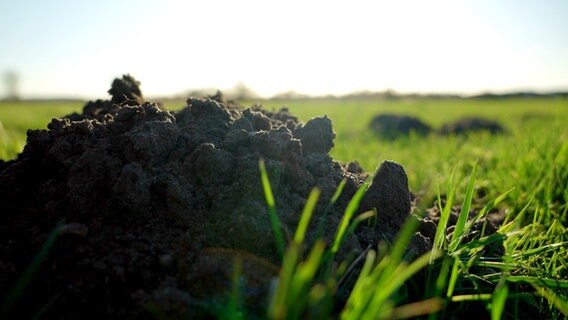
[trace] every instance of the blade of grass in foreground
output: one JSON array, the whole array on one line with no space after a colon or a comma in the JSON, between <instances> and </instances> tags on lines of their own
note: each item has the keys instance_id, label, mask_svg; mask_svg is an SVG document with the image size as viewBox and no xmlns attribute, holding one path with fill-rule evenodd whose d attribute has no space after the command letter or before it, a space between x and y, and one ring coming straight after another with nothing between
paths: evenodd
<instances>
[{"instance_id":1,"label":"blade of grass in foreground","mask_svg":"<svg viewBox=\"0 0 568 320\"><path fill-rule=\"evenodd\" d=\"M241 310L242 302L240 280L242 273L242 264L241 257L237 256L233 262L233 272L231 281L232 283L232 288L231 293L228 304L228 310L226 319L236 320L239 319L244 319L244 316Z\"/></svg>"},{"instance_id":2,"label":"blade of grass in foreground","mask_svg":"<svg viewBox=\"0 0 568 320\"><path fill-rule=\"evenodd\" d=\"M325 248L325 243L319 239L314 245L310 253L304 262L300 262L301 253L300 248L300 244L293 242L288 246L280 272L276 289L270 303L268 314L270 319L292 319L299 318L309 301L309 292L315 276L319 268Z\"/></svg>"},{"instance_id":3,"label":"blade of grass in foreground","mask_svg":"<svg viewBox=\"0 0 568 320\"><path fill-rule=\"evenodd\" d=\"M336 253L341 245L352 217L355 212L356 211L363 196L366 191L368 185L365 182L357 191L351 200L348 204L346 208L338 229L335 236L334 242L332 248L332 253Z\"/></svg>"},{"instance_id":4,"label":"blade of grass in foreground","mask_svg":"<svg viewBox=\"0 0 568 320\"><path fill-rule=\"evenodd\" d=\"M537 293L547 299L555 305L559 311L563 313L566 316L568 316L568 301L564 300L556 294L550 290L546 288L540 287L534 284L533 283L533 287L537 290Z\"/></svg>"},{"instance_id":5,"label":"blade of grass in foreground","mask_svg":"<svg viewBox=\"0 0 568 320\"><path fill-rule=\"evenodd\" d=\"M344 188L347 181L345 177L339 184L336 189L331 199L323 213L320 218L318 225L316 236L316 238L318 238L322 237L324 228L325 226L327 217L329 212L340 196Z\"/></svg>"},{"instance_id":6,"label":"blade of grass in foreground","mask_svg":"<svg viewBox=\"0 0 568 320\"><path fill-rule=\"evenodd\" d=\"M303 242L308 225L320 194L320 190L318 188L314 188L311 192L307 200L302 213L301 218L296 231L294 239L295 243L303 243Z\"/></svg>"},{"instance_id":7,"label":"blade of grass in foreground","mask_svg":"<svg viewBox=\"0 0 568 320\"><path fill-rule=\"evenodd\" d=\"M440 218L436 229L432 253L432 257L436 256L438 252L442 250L444 246L445 242L445 236L446 228L451 212L451 207L452 207L456 189L454 181L455 175L455 168L451 174L449 179L447 192L447 196L446 203L444 207L440 212ZM441 197L440 192L438 187L438 202L441 207ZM430 262L431 263L433 262L434 258L432 258Z\"/></svg>"},{"instance_id":8,"label":"blade of grass in foreground","mask_svg":"<svg viewBox=\"0 0 568 320\"><path fill-rule=\"evenodd\" d=\"M392 311L392 319L403 319L414 318L422 315L431 314L441 310L445 302L439 298L435 297L429 299L417 302L412 303L398 307Z\"/></svg>"},{"instance_id":9,"label":"blade of grass in foreground","mask_svg":"<svg viewBox=\"0 0 568 320\"><path fill-rule=\"evenodd\" d=\"M259 167L261 176L261 180L265 197L268 207L268 211L270 218L272 227L274 234L275 243L280 257L284 256L285 243L280 224L276 211L274 198L268 177L265 165L264 160L260 159L259 162Z\"/></svg>"},{"instance_id":10,"label":"blade of grass in foreground","mask_svg":"<svg viewBox=\"0 0 568 320\"><path fill-rule=\"evenodd\" d=\"M286 303L287 299L287 293L289 292L294 272L295 272L300 255L299 245L293 241L289 245L286 251L279 274L276 288L271 299L268 314L270 319L285 319L288 311Z\"/></svg>"},{"instance_id":11,"label":"blade of grass in foreground","mask_svg":"<svg viewBox=\"0 0 568 320\"><path fill-rule=\"evenodd\" d=\"M396 294L406 281L421 269L428 265L432 255L429 252L416 259L412 263L408 264L402 260L406 251L411 238L416 230L418 223L417 219L409 219L405 224L394 242L392 250L380 260L380 262L371 268L375 258L375 251L369 250L368 258L362 271L359 276L345 308L341 315L341 319L356 319L360 318L371 319L388 318L392 316L394 311L394 304L397 299Z\"/></svg>"},{"instance_id":12,"label":"blade of grass in foreground","mask_svg":"<svg viewBox=\"0 0 568 320\"><path fill-rule=\"evenodd\" d=\"M63 222L61 221L53 229L40 249L24 272L17 281L13 288L9 292L5 298L0 308L0 319L5 319L11 309L21 297L29 284L33 276L38 270L41 264L46 258L50 250L53 246L59 234Z\"/></svg>"},{"instance_id":13,"label":"blade of grass in foreground","mask_svg":"<svg viewBox=\"0 0 568 320\"><path fill-rule=\"evenodd\" d=\"M476 179L477 169L477 162L473 167L470 175L467 187L466 192L465 198L462 204L461 210L453 232L449 247L449 252L452 252L456 250L461 240L461 236L463 235L465 226L468 219L470 209L473 197L475 183Z\"/></svg>"},{"instance_id":14,"label":"blade of grass in foreground","mask_svg":"<svg viewBox=\"0 0 568 320\"><path fill-rule=\"evenodd\" d=\"M309 292L315 276L321 264L321 260L325 250L325 242L321 240L317 240L313 246L309 255L306 261L301 262L305 234L320 193L319 189L314 188L310 194L307 200L298 225L296 229L294 240L289 244L283 259L282 266L279 275L277 285L271 298L268 313L269 318L274 319L278 319L299 318L304 310L309 301L310 297Z\"/></svg>"},{"instance_id":15,"label":"blade of grass in foreground","mask_svg":"<svg viewBox=\"0 0 568 320\"><path fill-rule=\"evenodd\" d=\"M501 319L504 311L505 303L507 299L509 290L508 291L508 287L504 281L500 281L495 290L491 304L491 320L497 320Z\"/></svg>"}]
</instances>

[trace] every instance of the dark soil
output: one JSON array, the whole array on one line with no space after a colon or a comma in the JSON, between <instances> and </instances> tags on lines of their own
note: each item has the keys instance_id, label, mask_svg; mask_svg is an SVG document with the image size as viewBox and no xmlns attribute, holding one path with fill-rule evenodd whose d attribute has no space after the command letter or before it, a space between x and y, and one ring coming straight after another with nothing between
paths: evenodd
<instances>
[{"instance_id":1,"label":"dark soil","mask_svg":"<svg viewBox=\"0 0 568 320\"><path fill-rule=\"evenodd\" d=\"M224 298L231 286L232 260L241 257L245 279L244 298L250 306L265 305L269 281L277 272L279 260L259 176L258 159L264 159L276 200L278 214L285 234L292 236L309 191L316 186L321 189L321 198L311 221L319 221L341 179L348 181L342 195L326 216L323 237L330 243L347 203L368 176L355 162L347 165L334 160L328 154L335 143L331 120L324 116L302 123L285 109L274 113L257 108L243 110L232 104L223 102L221 95L203 99L189 98L186 107L177 112L166 111L155 103L145 102L137 81L128 75L114 81L110 90L111 100L88 102L82 113L51 120L47 130L30 130L24 151L14 160L0 163L0 295L5 297L59 222L63 223L55 243L16 305L11 307L10 315L27 318L41 311L46 318L129 318L149 316L148 309L159 310L172 317L207 315L209 302ZM410 194L404 169L394 162L385 161L381 165L361 205L361 211L376 208L379 213L377 224L360 229L346 241L338 259L362 252L367 246L383 239L391 241L411 211ZM409 250L417 254L430 249L430 239L417 234ZM316 223L312 223L307 233L308 245L316 239Z\"/></svg>"},{"instance_id":2,"label":"dark soil","mask_svg":"<svg viewBox=\"0 0 568 320\"><path fill-rule=\"evenodd\" d=\"M408 136L413 132L419 135L426 135L431 132L431 128L419 119L411 116L390 114L380 114L373 118L369 125L372 131L376 133L380 138L387 139L394 139L403 136Z\"/></svg>"},{"instance_id":3,"label":"dark soil","mask_svg":"<svg viewBox=\"0 0 568 320\"><path fill-rule=\"evenodd\" d=\"M481 118L470 117L461 119L445 124L440 128L439 132L442 134L451 134L462 135L467 134L472 132L476 132L485 131L491 134L497 134L504 133L505 129L498 122Z\"/></svg>"}]
</instances>

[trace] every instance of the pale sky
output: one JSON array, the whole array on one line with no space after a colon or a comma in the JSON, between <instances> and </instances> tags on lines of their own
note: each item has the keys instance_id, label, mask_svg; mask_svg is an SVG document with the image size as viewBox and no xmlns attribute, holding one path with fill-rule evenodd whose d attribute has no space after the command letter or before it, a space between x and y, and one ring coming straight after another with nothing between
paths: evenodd
<instances>
[{"instance_id":1,"label":"pale sky","mask_svg":"<svg viewBox=\"0 0 568 320\"><path fill-rule=\"evenodd\" d=\"M363 90L381 91L390 88L400 92L478 93L483 91L532 90L568 90L568 1L564 0L376 1L289 0L285 1L175 1L164 0L156 1L0 0L0 74L11 69L19 74L20 94L25 97L45 97L70 96L88 98L105 97L112 78L128 72L142 82L142 90L148 96L175 94L203 87L227 89L241 81L264 97L290 90L311 94L340 94ZM0 82L0 97L6 93L4 83Z\"/></svg>"}]
</instances>

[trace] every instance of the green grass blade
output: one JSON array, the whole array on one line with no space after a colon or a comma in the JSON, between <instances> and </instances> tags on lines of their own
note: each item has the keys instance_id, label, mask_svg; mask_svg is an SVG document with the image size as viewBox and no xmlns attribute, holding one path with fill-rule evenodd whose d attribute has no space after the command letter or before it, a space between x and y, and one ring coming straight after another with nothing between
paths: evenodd
<instances>
[{"instance_id":1,"label":"green grass blade","mask_svg":"<svg viewBox=\"0 0 568 320\"><path fill-rule=\"evenodd\" d=\"M404 255L407 251L408 246L412 238L418 227L419 222L416 218L410 217L405 223L397 236L395 240L394 245L389 255L389 264L385 267L384 274L387 277L391 275L394 270L395 270L403 259Z\"/></svg>"},{"instance_id":2,"label":"green grass blade","mask_svg":"<svg viewBox=\"0 0 568 320\"><path fill-rule=\"evenodd\" d=\"M398 268L394 269L392 273L388 277L381 276L380 280L374 285L380 289L375 292L371 303L366 313L365 318L374 319L378 318L378 315L382 314L383 310L380 310L385 306L390 304L388 298L394 294L398 289L404 285L405 281L429 264L431 253L426 253L408 265L404 263L398 264Z\"/></svg>"},{"instance_id":3,"label":"green grass blade","mask_svg":"<svg viewBox=\"0 0 568 320\"><path fill-rule=\"evenodd\" d=\"M511 188L502 194L500 195L491 203L492 207L494 207L496 206L504 200L505 200L508 195L517 188L515 187L513 187Z\"/></svg>"},{"instance_id":4,"label":"green grass blade","mask_svg":"<svg viewBox=\"0 0 568 320\"><path fill-rule=\"evenodd\" d=\"M376 252L373 250L369 250L363 267L358 277L347 302L340 316L341 319L359 319L367 302L370 298L369 292L366 290L369 285L369 278L375 264L376 256Z\"/></svg>"},{"instance_id":5,"label":"green grass blade","mask_svg":"<svg viewBox=\"0 0 568 320\"><path fill-rule=\"evenodd\" d=\"M376 216L376 213L373 209L372 211L368 211L363 213L359 215L354 219L353 220L349 226L347 231L346 231L344 236L348 236L354 233L356 228L361 222Z\"/></svg>"},{"instance_id":6,"label":"green grass blade","mask_svg":"<svg viewBox=\"0 0 568 320\"><path fill-rule=\"evenodd\" d=\"M392 317L394 319L402 319L415 318L420 316L434 313L439 311L443 308L444 302L443 300L437 297L417 302L412 303L398 307L393 310Z\"/></svg>"},{"instance_id":7,"label":"green grass blade","mask_svg":"<svg viewBox=\"0 0 568 320\"><path fill-rule=\"evenodd\" d=\"M568 245L568 242L560 242L558 243L554 243L546 245L536 248L524 250L516 253L512 256L515 258L527 257L533 255L539 254L544 252L553 251Z\"/></svg>"},{"instance_id":8,"label":"green grass blade","mask_svg":"<svg viewBox=\"0 0 568 320\"><path fill-rule=\"evenodd\" d=\"M320 190L318 188L314 188L311 192L307 200L305 205L293 240L297 243L303 243L305 235L307 229L313 212L318 200L320 194Z\"/></svg>"},{"instance_id":9,"label":"green grass blade","mask_svg":"<svg viewBox=\"0 0 568 320\"><path fill-rule=\"evenodd\" d=\"M446 229L447 225L451 212L451 210L455 193L454 176L455 178L455 168L450 176L448 184L448 188L447 195L446 204L440 214L441 214L435 234L434 243L432 253L432 257L439 251L443 249L445 242ZM440 195L437 196L440 202ZM435 259L431 258L431 263Z\"/></svg>"},{"instance_id":10,"label":"green grass blade","mask_svg":"<svg viewBox=\"0 0 568 320\"><path fill-rule=\"evenodd\" d=\"M18 279L12 289L8 293L4 299L0 308L0 319L6 318L8 314L24 293L34 275L38 270L41 264L47 257L50 250L53 246L59 234L60 229L64 222L59 222L51 232L30 263L23 273Z\"/></svg>"},{"instance_id":11,"label":"green grass blade","mask_svg":"<svg viewBox=\"0 0 568 320\"><path fill-rule=\"evenodd\" d=\"M485 217L488 212L495 207L504 200L505 200L508 195L517 188L513 187L504 193L500 195L488 204L483 207L476 215L476 216L467 223L465 228L462 234L467 233L468 233L475 224L477 222L482 218Z\"/></svg>"},{"instance_id":12,"label":"green grass blade","mask_svg":"<svg viewBox=\"0 0 568 320\"><path fill-rule=\"evenodd\" d=\"M567 301L563 299L557 294L546 288L540 287L534 284L533 285L533 286L537 291L538 294L542 296L548 300L561 312L566 316L568 317L568 301Z\"/></svg>"},{"instance_id":13,"label":"green grass blade","mask_svg":"<svg viewBox=\"0 0 568 320\"><path fill-rule=\"evenodd\" d=\"M319 220L316 236L318 238L322 237L324 228L325 228L326 220L329 212L332 207L336 202L340 196L344 188L348 178L344 178L339 184L334 193L330 201L325 210L321 216Z\"/></svg>"},{"instance_id":14,"label":"green grass blade","mask_svg":"<svg viewBox=\"0 0 568 320\"><path fill-rule=\"evenodd\" d=\"M493 295L491 306L491 320L498 320L502 319L502 316L504 311L505 305L508 295L509 290L507 285L502 281L497 287Z\"/></svg>"},{"instance_id":15,"label":"green grass blade","mask_svg":"<svg viewBox=\"0 0 568 320\"><path fill-rule=\"evenodd\" d=\"M508 237L516 233L512 232L507 234L496 233L476 239L470 242L464 244L451 254L453 256L458 256L461 254L486 247L493 243L501 242Z\"/></svg>"},{"instance_id":16,"label":"green grass blade","mask_svg":"<svg viewBox=\"0 0 568 320\"><path fill-rule=\"evenodd\" d=\"M261 176L261 180L265 197L267 203L269 216L274 234L275 245L280 257L283 257L285 248L285 243L279 220L276 212L274 196L273 195L272 190L266 169L264 160L260 159L259 162L259 167Z\"/></svg>"},{"instance_id":17,"label":"green grass blade","mask_svg":"<svg viewBox=\"0 0 568 320\"><path fill-rule=\"evenodd\" d=\"M338 199L340 196L346 184L347 180L345 177L340 183L336 189L331 199L331 204L335 204Z\"/></svg>"},{"instance_id":18,"label":"green grass blade","mask_svg":"<svg viewBox=\"0 0 568 320\"><path fill-rule=\"evenodd\" d=\"M229 304L228 311L226 319L232 319L236 320L245 318L241 310L242 305L241 288L240 280L242 273L242 264L241 257L236 256L234 260L233 268L232 281L232 288L231 295L229 300Z\"/></svg>"},{"instance_id":19,"label":"green grass blade","mask_svg":"<svg viewBox=\"0 0 568 320\"><path fill-rule=\"evenodd\" d=\"M530 206L534 200L537 193L533 193L530 198L522 209L517 215L514 220L509 223L508 219L509 215L507 216L498 231L498 232L505 233L520 227L525 214Z\"/></svg>"},{"instance_id":20,"label":"green grass blade","mask_svg":"<svg viewBox=\"0 0 568 320\"><path fill-rule=\"evenodd\" d=\"M477 162L471 171L466 191L465 199L464 199L458 219L453 232L449 247L449 252L452 252L456 250L459 244L461 237L463 234L466 223L468 219L469 214L473 197L475 183L476 179L477 171Z\"/></svg>"},{"instance_id":21,"label":"green grass blade","mask_svg":"<svg viewBox=\"0 0 568 320\"><path fill-rule=\"evenodd\" d=\"M438 274L433 288L431 288L430 280L427 281L427 286L429 286L427 290L427 296L431 296L440 297L446 285L449 280L448 276L450 273L450 266L453 265L453 260L448 256L444 256L441 263L438 269L438 265L431 264L429 268L429 274L428 279L432 279L433 273L437 272Z\"/></svg>"},{"instance_id":22,"label":"green grass blade","mask_svg":"<svg viewBox=\"0 0 568 320\"><path fill-rule=\"evenodd\" d=\"M463 295L460 295L452 296L450 300L453 302L474 301L487 301L492 299L493 295L494 294L467 294Z\"/></svg>"},{"instance_id":23,"label":"green grass blade","mask_svg":"<svg viewBox=\"0 0 568 320\"><path fill-rule=\"evenodd\" d=\"M345 212L336 233L331 251L333 253L337 252L344 239L345 233L350 223L352 217L356 211L363 196L366 191L368 184L364 183L357 191L346 207Z\"/></svg>"},{"instance_id":24,"label":"green grass blade","mask_svg":"<svg viewBox=\"0 0 568 320\"><path fill-rule=\"evenodd\" d=\"M454 262L453 262L449 280L448 285L448 287L446 297L451 298L452 295L459 276L459 260L458 258L454 258Z\"/></svg>"},{"instance_id":25,"label":"green grass blade","mask_svg":"<svg viewBox=\"0 0 568 320\"><path fill-rule=\"evenodd\" d=\"M507 282L516 283L520 282L529 283L529 284L543 286L547 288L552 289L560 290L560 289L564 290L568 289L568 280L562 280L542 278L531 276L510 276L506 278Z\"/></svg>"},{"instance_id":26,"label":"green grass blade","mask_svg":"<svg viewBox=\"0 0 568 320\"><path fill-rule=\"evenodd\" d=\"M300 263L293 277L288 294L287 292L286 304L288 308L287 318L292 319L300 318L300 317L308 302L309 298L309 291L315 275L319 268L320 264L325 248L325 242L319 239L314 245L308 257L304 262Z\"/></svg>"},{"instance_id":27,"label":"green grass blade","mask_svg":"<svg viewBox=\"0 0 568 320\"><path fill-rule=\"evenodd\" d=\"M278 282L275 291L272 296L268 311L269 318L274 319L284 319L287 317L288 309L286 303L294 273L296 271L301 252L298 244L292 242L288 247L284 256L278 279Z\"/></svg>"}]
</instances>

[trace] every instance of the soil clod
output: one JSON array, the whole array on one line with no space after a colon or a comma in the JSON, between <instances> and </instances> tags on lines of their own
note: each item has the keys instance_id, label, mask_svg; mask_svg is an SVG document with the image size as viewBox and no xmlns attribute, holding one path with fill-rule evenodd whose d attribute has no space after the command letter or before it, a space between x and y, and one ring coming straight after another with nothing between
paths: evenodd
<instances>
[{"instance_id":1,"label":"soil clod","mask_svg":"<svg viewBox=\"0 0 568 320\"><path fill-rule=\"evenodd\" d=\"M395 139L399 137L410 135L413 132L419 135L427 135L431 130L430 126L426 124L419 119L415 117L405 115L385 114L380 114L373 118L369 126L373 132L375 132L380 138L387 139Z\"/></svg>"},{"instance_id":2,"label":"soil clod","mask_svg":"<svg viewBox=\"0 0 568 320\"><path fill-rule=\"evenodd\" d=\"M440 128L439 132L442 134L451 134L462 135L474 132L478 132L483 131L488 132L491 134L497 134L504 133L505 129L496 121L480 118L472 117L461 119L445 124Z\"/></svg>"}]
</instances>

